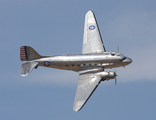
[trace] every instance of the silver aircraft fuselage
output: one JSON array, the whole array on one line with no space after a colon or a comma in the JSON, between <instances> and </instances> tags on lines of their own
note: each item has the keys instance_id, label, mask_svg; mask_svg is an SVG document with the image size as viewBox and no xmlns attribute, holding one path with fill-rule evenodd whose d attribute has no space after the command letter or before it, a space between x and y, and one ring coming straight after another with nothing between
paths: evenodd
<instances>
[{"instance_id":1,"label":"silver aircraft fuselage","mask_svg":"<svg viewBox=\"0 0 156 120\"><path fill-rule=\"evenodd\" d=\"M126 57L123 55L116 52L103 52L105 53L88 54L69 55L56 56L46 57L39 59L34 60L34 62L38 62L39 63L38 66L48 67L53 68L66 70L79 71L88 70L90 67L90 69L94 68L103 67L103 69L119 67L125 66L131 63L133 61L130 58Z\"/></svg>"}]
</instances>

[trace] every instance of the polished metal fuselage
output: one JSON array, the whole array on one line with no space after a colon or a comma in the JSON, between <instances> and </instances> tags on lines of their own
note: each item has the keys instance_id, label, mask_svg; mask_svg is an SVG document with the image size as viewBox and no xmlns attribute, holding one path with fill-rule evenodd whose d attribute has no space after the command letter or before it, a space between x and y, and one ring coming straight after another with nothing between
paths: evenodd
<instances>
[{"instance_id":1,"label":"polished metal fuselage","mask_svg":"<svg viewBox=\"0 0 156 120\"><path fill-rule=\"evenodd\" d=\"M66 70L70 70L78 72L81 71L90 69L99 68L107 69L108 68L120 67L124 65L124 66L129 64L130 61L126 63L122 64L124 63L122 62L128 58L123 55L115 52L103 52L105 53L88 54L69 55L56 56L46 57L39 59L33 61L35 61L39 63L38 66L48 67L53 68ZM48 65L43 64L46 62L48 62Z\"/></svg>"}]
</instances>

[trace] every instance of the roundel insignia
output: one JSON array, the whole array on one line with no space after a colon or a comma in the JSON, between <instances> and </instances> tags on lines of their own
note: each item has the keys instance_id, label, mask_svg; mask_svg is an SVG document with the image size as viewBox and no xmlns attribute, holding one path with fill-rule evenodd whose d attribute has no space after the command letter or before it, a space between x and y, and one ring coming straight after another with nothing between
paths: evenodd
<instances>
[{"instance_id":1,"label":"roundel insignia","mask_svg":"<svg viewBox=\"0 0 156 120\"><path fill-rule=\"evenodd\" d=\"M45 61L44 64L44 65L48 67L49 65L50 67L50 62L49 61Z\"/></svg>"},{"instance_id":2,"label":"roundel insignia","mask_svg":"<svg viewBox=\"0 0 156 120\"><path fill-rule=\"evenodd\" d=\"M92 25L88 28L91 30L95 29L95 27L96 26Z\"/></svg>"}]
</instances>

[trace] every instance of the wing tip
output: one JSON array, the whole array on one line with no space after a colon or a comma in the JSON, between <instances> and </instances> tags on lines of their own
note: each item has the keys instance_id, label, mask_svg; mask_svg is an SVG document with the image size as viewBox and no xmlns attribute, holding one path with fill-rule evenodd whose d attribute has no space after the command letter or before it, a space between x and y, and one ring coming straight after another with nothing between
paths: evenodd
<instances>
[{"instance_id":1,"label":"wing tip","mask_svg":"<svg viewBox=\"0 0 156 120\"><path fill-rule=\"evenodd\" d=\"M93 14L94 16L94 12L91 10L89 10L86 14L86 15L89 14Z\"/></svg>"},{"instance_id":2,"label":"wing tip","mask_svg":"<svg viewBox=\"0 0 156 120\"><path fill-rule=\"evenodd\" d=\"M76 113L77 112L81 110L83 106L79 108L73 107L73 109Z\"/></svg>"},{"instance_id":3,"label":"wing tip","mask_svg":"<svg viewBox=\"0 0 156 120\"><path fill-rule=\"evenodd\" d=\"M74 101L74 103L73 110L77 112L78 111L80 111L86 102L87 101L76 101L78 102Z\"/></svg>"},{"instance_id":4,"label":"wing tip","mask_svg":"<svg viewBox=\"0 0 156 120\"><path fill-rule=\"evenodd\" d=\"M91 12L94 13L92 12L94 11L90 10L87 12Z\"/></svg>"}]
</instances>

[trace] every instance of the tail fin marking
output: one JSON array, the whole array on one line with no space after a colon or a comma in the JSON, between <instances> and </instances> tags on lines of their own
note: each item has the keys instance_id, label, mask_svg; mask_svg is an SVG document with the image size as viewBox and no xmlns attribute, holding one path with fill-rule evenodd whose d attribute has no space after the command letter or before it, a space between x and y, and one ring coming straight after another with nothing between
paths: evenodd
<instances>
[{"instance_id":1,"label":"tail fin marking","mask_svg":"<svg viewBox=\"0 0 156 120\"><path fill-rule=\"evenodd\" d=\"M27 59L26 48L26 46L22 46L20 49L20 57L21 61L23 61Z\"/></svg>"},{"instance_id":2,"label":"tail fin marking","mask_svg":"<svg viewBox=\"0 0 156 120\"><path fill-rule=\"evenodd\" d=\"M20 57L21 61L29 61L41 58L41 57L32 47L26 46L22 46L20 49Z\"/></svg>"}]
</instances>

